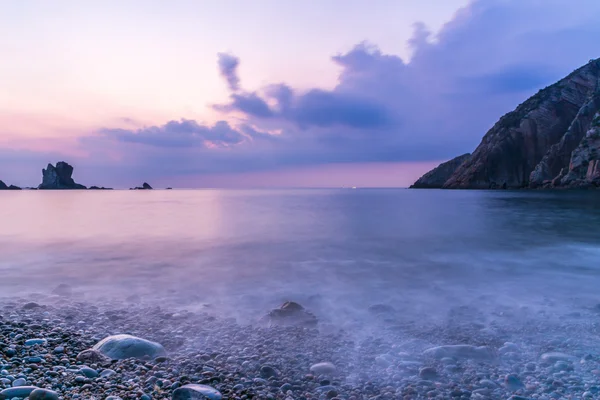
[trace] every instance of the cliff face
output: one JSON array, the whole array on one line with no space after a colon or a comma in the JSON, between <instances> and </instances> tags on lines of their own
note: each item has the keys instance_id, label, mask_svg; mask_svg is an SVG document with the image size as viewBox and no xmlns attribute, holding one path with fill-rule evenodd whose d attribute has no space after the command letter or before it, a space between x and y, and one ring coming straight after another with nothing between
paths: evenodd
<instances>
[{"instance_id":1,"label":"cliff face","mask_svg":"<svg viewBox=\"0 0 600 400\"><path fill-rule=\"evenodd\" d=\"M447 181L463 162L469 158L471 154L467 153L457 157L449 161L443 163L434 169L430 171L417 180L410 188L442 188L443 184Z\"/></svg>"},{"instance_id":2,"label":"cliff face","mask_svg":"<svg viewBox=\"0 0 600 400\"><path fill-rule=\"evenodd\" d=\"M37 189L86 189L85 186L75 183L72 177L73 171L73 167L65 162L57 162L56 167L51 164L48 164L47 168L42 170L43 180Z\"/></svg>"},{"instance_id":3,"label":"cliff face","mask_svg":"<svg viewBox=\"0 0 600 400\"><path fill-rule=\"evenodd\" d=\"M578 146L572 153L570 160L568 171L563 176L559 176L560 182L557 181L553 186L580 187L600 187L600 106L590 125L590 128Z\"/></svg>"},{"instance_id":4,"label":"cliff face","mask_svg":"<svg viewBox=\"0 0 600 400\"><path fill-rule=\"evenodd\" d=\"M517 107L514 111L503 116L486 134L481 143L474 152L449 178L444 184L443 188L470 188L477 189L583 186L593 184L587 177L593 176L597 166L591 166L596 153L592 151L596 147L597 140L588 136L595 116L600 109L600 59L590 62L555 84L542 90ZM581 171L591 167L590 175ZM583 147L586 138L587 147Z\"/></svg>"}]
</instances>

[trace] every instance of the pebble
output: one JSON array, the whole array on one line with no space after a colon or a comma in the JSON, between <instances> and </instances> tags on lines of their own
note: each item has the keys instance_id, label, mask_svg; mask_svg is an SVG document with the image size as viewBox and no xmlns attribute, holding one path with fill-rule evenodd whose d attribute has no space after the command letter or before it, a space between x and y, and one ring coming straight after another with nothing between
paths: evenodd
<instances>
[{"instance_id":1,"label":"pebble","mask_svg":"<svg viewBox=\"0 0 600 400\"><path fill-rule=\"evenodd\" d=\"M27 398L34 390L39 388L33 386L19 386L21 387L16 387L5 389L0 392L0 399L4 398L8 399L17 398Z\"/></svg>"},{"instance_id":2,"label":"pebble","mask_svg":"<svg viewBox=\"0 0 600 400\"><path fill-rule=\"evenodd\" d=\"M166 352L164 348L161 344L127 334L120 334L107 337L96 344L93 349L114 360L118 360L130 358L147 359L145 358L153 359L161 356L165 356Z\"/></svg>"},{"instance_id":3,"label":"pebble","mask_svg":"<svg viewBox=\"0 0 600 400\"><path fill-rule=\"evenodd\" d=\"M91 368L87 367L83 367L78 371L88 378L95 378L99 375L97 371Z\"/></svg>"},{"instance_id":4,"label":"pebble","mask_svg":"<svg viewBox=\"0 0 600 400\"><path fill-rule=\"evenodd\" d=\"M57 393L51 390L40 388L31 392L28 399L31 400L59 400L59 397Z\"/></svg>"},{"instance_id":5,"label":"pebble","mask_svg":"<svg viewBox=\"0 0 600 400\"><path fill-rule=\"evenodd\" d=\"M334 364L330 362L323 362L312 365L309 370L313 373L320 375L331 375L335 374L336 370L336 368Z\"/></svg>"},{"instance_id":6,"label":"pebble","mask_svg":"<svg viewBox=\"0 0 600 400\"><path fill-rule=\"evenodd\" d=\"M30 339L25 341L25 346L45 345L47 344L47 340L38 338L39 339Z\"/></svg>"},{"instance_id":7,"label":"pebble","mask_svg":"<svg viewBox=\"0 0 600 400\"><path fill-rule=\"evenodd\" d=\"M514 391L524 388L524 385L520 379L515 375L507 375L505 378L505 385L509 390Z\"/></svg>"},{"instance_id":8,"label":"pebble","mask_svg":"<svg viewBox=\"0 0 600 400\"><path fill-rule=\"evenodd\" d=\"M205 400L209 396L234 400L317 400L470 399L592 399L598 397L598 349L591 344L596 334L590 324L578 327L578 334L569 339L569 326L557 325L541 334L533 326L503 323L491 315L489 329L468 321L462 326L449 326L419 332L416 325L406 325L396 333L396 321L381 321L391 325L380 334L374 329L369 336L355 336L353 329L319 331L306 326L274 326L269 328L239 325L233 320L181 309L176 313L157 307L138 304L101 302L94 306L65 297L56 305L26 309L13 303L8 308L0 304L0 391L22 389L25 384L50 393L36 399L65 400L111 400L122 399L155 400L194 398ZM143 340L153 339L165 354L155 357L149 352L131 357L111 359L102 353L98 346L103 339L122 335ZM412 328L430 341L405 339ZM553 352L545 353L538 349L561 349L567 353ZM440 343L461 343L465 344L434 346Z\"/></svg>"},{"instance_id":9,"label":"pebble","mask_svg":"<svg viewBox=\"0 0 600 400\"><path fill-rule=\"evenodd\" d=\"M22 378L16 378L12 383L12 387L26 386L27 384L27 383L26 379Z\"/></svg>"},{"instance_id":10,"label":"pebble","mask_svg":"<svg viewBox=\"0 0 600 400\"><path fill-rule=\"evenodd\" d=\"M423 379L430 380L434 380L438 378L438 374L435 368L431 367L424 367L419 370L419 377Z\"/></svg>"},{"instance_id":11,"label":"pebble","mask_svg":"<svg viewBox=\"0 0 600 400\"><path fill-rule=\"evenodd\" d=\"M221 400L222 398L221 393L212 387L206 385L192 384L182 386L174 391L172 396L172 400Z\"/></svg>"},{"instance_id":12,"label":"pebble","mask_svg":"<svg viewBox=\"0 0 600 400\"><path fill-rule=\"evenodd\" d=\"M266 379L273 377L277 377L279 373L278 372L275 368L274 368L270 366L266 365L261 367L260 372L261 376Z\"/></svg>"}]
</instances>

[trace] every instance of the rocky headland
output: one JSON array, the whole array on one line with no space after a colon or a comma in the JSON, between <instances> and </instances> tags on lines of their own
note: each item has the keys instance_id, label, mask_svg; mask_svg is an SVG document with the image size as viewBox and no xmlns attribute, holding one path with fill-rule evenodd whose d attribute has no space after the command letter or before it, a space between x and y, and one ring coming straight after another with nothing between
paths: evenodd
<instances>
[{"instance_id":1,"label":"rocky headland","mask_svg":"<svg viewBox=\"0 0 600 400\"><path fill-rule=\"evenodd\" d=\"M441 164L418 179L410 188L441 188L445 183L454 173L463 162L469 158L472 154L467 153Z\"/></svg>"},{"instance_id":2,"label":"rocky headland","mask_svg":"<svg viewBox=\"0 0 600 400\"><path fill-rule=\"evenodd\" d=\"M555 188L600 188L600 60L596 58L558 82L540 91L520 105L513 111L503 116L486 134L471 156L465 158L448 177L448 173L455 165L454 160L444 164L425 175L414 184L414 188L483 189Z\"/></svg>"}]
</instances>

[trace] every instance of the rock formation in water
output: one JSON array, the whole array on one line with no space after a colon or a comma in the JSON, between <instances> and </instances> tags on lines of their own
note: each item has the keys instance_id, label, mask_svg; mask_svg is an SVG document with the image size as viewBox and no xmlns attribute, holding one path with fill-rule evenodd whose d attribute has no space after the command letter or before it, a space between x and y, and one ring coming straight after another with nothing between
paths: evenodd
<instances>
[{"instance_id":1,"label":"rock formation in water","mask_svg":"<svg viewBox=\"0 0 600 400\"><path fill-rule=\"evenodd\" d=\"M13 185L7 186L4 182L0 180L0 190L21 190L21 188L17 186Z\"/></svg>"},{"instance_id":2,"label":"rock formation in water","mask_svg":"<svg viewBox=\"0 0 600 400\"><path fill-rule=\"evenodd\" d=\"M140 187L131 188L130 190L151 190L153 189L152 186L145 182L144 182L142 186Z\"/></svg>"},{"instance_id":3,"label":"rock formation in water","mask_svg":"<svg viewBox=\"0 0 600 400\"><path fill-rule=\"evenodd\" d=\"M467 153L441 164L418 179L414 184L409 187L413 188L441 188L457 169L471 154Z\"/></svg>"},{"instance_id":4,"label":"rock formation in water","mask_svg":"<svg viewBox=\"0 0 600 400\"><path fill-rule=\"evenodd\" d=\"M600 58L590 62L556 83L540 91L499 120L486 134L473 154L462 163L444 184L443 188L487 189L508 188L551 188L600 187L599 169L600 145L599 133L600 125Z\"/></svg>"},{"instance_id":5,"label":"rock formation in water","mask_svg":"<svg viewBox=\"0 0 600 400\"><path fill-rule=\"evenodd\" d=\"M73 167L65 162L61 161L56 164L56 167L51 164L48 164L47 168L42 170L43 178L42 182L38 187L38 189L86 189L85 186L75 183L72 177L73 171Z\"/></svg>"}]
</instances>

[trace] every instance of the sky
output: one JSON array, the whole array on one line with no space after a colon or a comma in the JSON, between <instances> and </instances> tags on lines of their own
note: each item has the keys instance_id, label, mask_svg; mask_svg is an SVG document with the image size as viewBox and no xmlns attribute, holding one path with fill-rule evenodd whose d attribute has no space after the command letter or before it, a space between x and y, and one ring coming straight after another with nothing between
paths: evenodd
<instances>
[{"instance_id":1,"label":"sky","mask_svg":"<svg viewBox=\"0 0 600 400\"><path fill-rule=\"evenodd\" d=\"M205 0L105 0L101 1L55 0L0 0L0 179L9 184L34 187L41 181L41 170L46 164L64 160L75 166L75 180L86 185L129 187L147 181L157 187L336 187L341 186L404 187L441 162L474 149L494 122L532 95L600 54L600 0L308 0L301 2L290 0Z\"/></svg>"}]
</instances>

